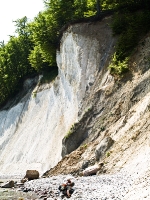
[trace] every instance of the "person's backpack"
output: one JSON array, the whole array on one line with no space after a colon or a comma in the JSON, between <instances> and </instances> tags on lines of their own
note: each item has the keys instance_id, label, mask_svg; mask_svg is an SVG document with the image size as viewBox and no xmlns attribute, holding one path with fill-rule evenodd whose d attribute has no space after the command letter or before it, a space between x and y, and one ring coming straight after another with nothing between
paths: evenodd
<instances>
[{"instance_id":1,"label":"person's backpack","mask_svg":"<svg viewBox=\"0 0 150 200\"><path fill-rule=\"evenodd\" d=\"M60 185L58 188L61 192L62 191L67 190L67 185L65 184Z\"/></svg>"}]
</instances>

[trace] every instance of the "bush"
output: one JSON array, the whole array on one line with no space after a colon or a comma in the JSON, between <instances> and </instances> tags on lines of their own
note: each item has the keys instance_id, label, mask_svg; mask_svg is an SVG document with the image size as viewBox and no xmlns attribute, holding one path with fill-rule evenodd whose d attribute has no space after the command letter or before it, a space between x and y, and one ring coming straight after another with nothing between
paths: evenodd
<instances>
[{"instance_id":1,"label":"bush","mask_svg":"<svg viewBox=\"0 0 150 200\"><path fill-rule=\"evenodd\" d=\"M74 131L75 130L75 126L73 124L70 129L65 136L66 139L68 139Z\"/></svg>"},{"instance_id":2,"label":"bush","mask_svg":"<svg viewBox=\"0 0 150 200\"><path fill-rule=\"evenodd\" d=\"M123 61L118 60L116 53L115 53L112 58L112 61L110 65L109 66L110 72L113 74L122 75L128 71L129 70L128 65L128 60L127 56Z\"/></svg>"}]
</instances>

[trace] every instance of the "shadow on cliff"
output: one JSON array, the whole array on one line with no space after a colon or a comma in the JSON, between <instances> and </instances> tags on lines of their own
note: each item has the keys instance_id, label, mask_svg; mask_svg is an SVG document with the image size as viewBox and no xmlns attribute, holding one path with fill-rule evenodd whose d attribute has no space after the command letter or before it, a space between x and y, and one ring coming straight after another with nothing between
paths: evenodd
<instances>
[{"instance_id":1,"label":"shadow on cliff","mask_svg":"<svg viewBox=\"0 0 150 200\"><path fill-rule=\"evenodd\" d=\"M14 130L10 133L13 134L17 131L17 130L22 121L23 114L27 111L30 97L32 96L32 92L34 89L38 81L38 77L27 78L22 86L22 90L19 91L19 93L17 93L16 97L13 98L8 100L8 101L2 109L1 107L1 114L2 118L1 125L0 136L2 136L6 133L3 133L13 125L15 126ZM10 139L10 136L4 140L0 146L4 148L4 146L6 146ZM10 118L10 114L12 119L13 120L8 119ZM20 105L22 106L18 107L20 103ZM16 111L17 109L17 113ZM15 111L15 115L14 113Z\"/></svg>"}]
</instances>

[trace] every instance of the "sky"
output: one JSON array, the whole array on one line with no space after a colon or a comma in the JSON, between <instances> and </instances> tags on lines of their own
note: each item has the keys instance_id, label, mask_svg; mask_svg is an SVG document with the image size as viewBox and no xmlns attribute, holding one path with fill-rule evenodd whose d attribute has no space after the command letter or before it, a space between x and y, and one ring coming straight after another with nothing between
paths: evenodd
<instances>
[{"instance_id":1,"label":"sky","mask_svg":"<svg viewBox=\"0 0 150 200\"><path fill-rule=\"evenodd\" d=\"M36 15L41 11L44 10L44 5L43 0L0 0L0 41L3 41L3 39L6 43L9 39L9 35L14 35L15 33L15 29L16 29L14 21L21 18L25 16L31 20L33 20Z\"/></svg>"}]
</instances>

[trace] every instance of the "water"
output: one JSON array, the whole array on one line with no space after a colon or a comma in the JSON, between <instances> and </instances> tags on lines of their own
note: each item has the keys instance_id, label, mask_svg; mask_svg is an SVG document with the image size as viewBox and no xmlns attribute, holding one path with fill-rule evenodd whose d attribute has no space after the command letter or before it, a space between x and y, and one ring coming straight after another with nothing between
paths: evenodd
<instances>
[{"instance_id":1,"label":"water","mask_svg":"<svg viewBox=\"0 0 150 200\"><path fill-rule=\"evenodd\" d=\"M36 200L38 199L36 194L32 192L24 193L26 192L18 191L21 189L18 187L14 187L16 188L0 188L0 200L30 200L28 199L32 200ZM9 179L0 179L0 186L5 183L11 180ZM15 181L17 181L17 183L21 181L17 179L18 180L14 179L16 180L12 179Z\"/></svg>"}]
</instances>

